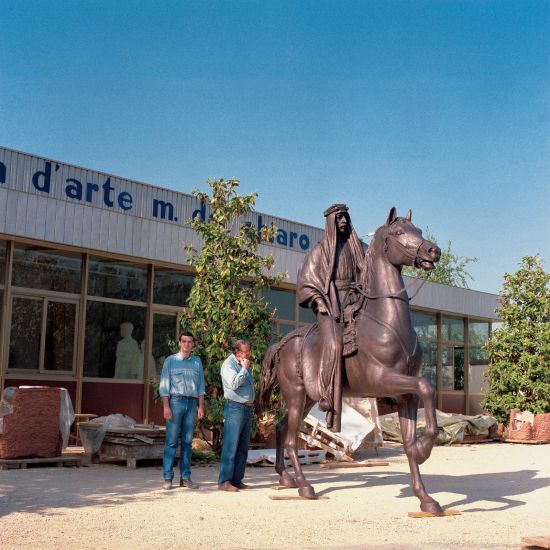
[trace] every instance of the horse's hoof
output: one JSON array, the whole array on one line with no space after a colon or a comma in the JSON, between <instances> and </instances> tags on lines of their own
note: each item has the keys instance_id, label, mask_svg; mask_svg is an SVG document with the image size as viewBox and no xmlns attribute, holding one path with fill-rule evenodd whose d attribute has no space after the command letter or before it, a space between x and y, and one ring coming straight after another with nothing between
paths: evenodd
<instances>
[{"instance_id":1,"label":"horse's hoof","mask_svg":"<svg viewBox=\"0 0 550 550\"><path fill-rule=\"evenodd\" d=\"M433 500L434 501L421 502L420 508L424 512L432 514L437 515L443 514L443 510L437 501Z\"/></svg>"},{"instance_id":2,"label":"horse's hoof","mask_svg":"<svg viewBox=\"0 0 550 550\"><path fill-rule=\"evenodd\" d=\"M316 499L318 498L312 486L304 486L306 487L301 487L298 489L298 493L301 497L309 499Z\"/></svg>"},{"instance_id":3,"label":"horse's hoof","mask_svg":"<svg viewBox=\"0 0 550 550\"><path fill-rule=\"evenodd\" d=\"M289 488L297 488L298 486L296 482L292 476L291 476L286 472L284 472L280 477L279 484L282 486Z\"/></svg>"}]
</instances>

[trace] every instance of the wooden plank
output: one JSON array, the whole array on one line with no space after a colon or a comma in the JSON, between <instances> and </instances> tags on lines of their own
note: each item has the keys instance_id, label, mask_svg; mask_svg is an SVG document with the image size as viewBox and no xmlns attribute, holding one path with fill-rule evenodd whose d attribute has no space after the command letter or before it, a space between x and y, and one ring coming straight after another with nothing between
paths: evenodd
<instances>
[{"instance_id":1,"label":"wooden plank","mask_svg":"<svg viewBox=\"0 0 550 550\"><path fill-rule=\"evenodd\" d=\"M154 444L155 442L155 440L142 435L140 435L134 434L133 437L138 440L146 443L150 445Z\"/></svg>"},{"instance_id":2,"label":"wooden plank","mask_svg":"<svg viewBox=\"0 0 550 550\"><path fill-rule=\"evenodd\" d=\"M328 452L332 454L339 453L344 453L344 450L335 449L321 442L314 438L314 442L313 444ZM347 462L353 462L353 458L346 454L343 454L342 459ZM299 437L310 444L306 435L300 432Z\"/></svg>"},{"instance_id":3,"label":"wooden plank","mask_svg":"<svg viewBox=\"0 0 550 550\"><path fill-rule=\"evenodd\" d=\"M64 456L42 458L32 458L10 459L0 459L0 470L6 470L12 468L18 469L16 468L26 469L29 464L54 464L61 467L64 463L80 466L82 461L82 456Z\"/></svg>"},{"instance_id":4,"label":"wooden plank","mask_svg":"<svg viewBox=\"0 0 550 550\"><path fill-rule=\"evenodd\" d=\"M546 549L550 548L550 536L530 536L521 538L522 548L546 548Z\"/></svg>"},{"instance_id":5,"label":"wooden plank","mask_svg":"<svg viewBox=\"0 0 550 550\"><path fill-rule=\"evenodd\" d=\"M157 439L145 438L147 441L140 439L144 436L137 437L125 438L119 437L105 436L102 442L109 443L131 446L141 446L145 443L148 445L160 445L164 446L165 440L163 439Z\"/></svg>"},{"instance_id":6,"label":"wooden plank","mask_svg":"<svg viewBox=\"0 0 550 550\"><path fill-rule=\"evenodd\" d=\"M143 443L133 438L122 438L109 436L105 436L102 443L109 443L118 445L129 446L142 446Z\"/></svg>"},{"instance_id":7,"label":"wooden plank","mask_svg":"<svg viewBox=\"0 0 550 550\"><path fill-rule=\"evenodd\" d=\"M132 436L136 434L143 435L150 435L154 436L165 437L165 431L161 431L160 429L142 428L114 428L112 427L107 429L106 434L114 434L118 436L123 435L127 435Z\"/></svg>"},{"instance_id":8,"label":"wooden plank","mask_svg":"<svg viewBox=\"0 0 550 550\"><path fill-rule=\"evenodd\" d=\"M160 459L163 457L164 443L150 445L135 441L132 445L125 442L122 444L107 442L104 440L99 451L99 461L125 461L128 468L136 468L136 460L149 459ZM176 452L176 457L180 457L180 447Z\"/></svg>"},{"instance_id":9,"label":"wooden plank","mask_svg":"<svg viewBox=\"0 0 550 550\"><path fill-rule=\"evenodd\" d=\"M62 456L73 455L81 455L85 454L85 450L83 446L67 446L63 451Z\"/></svg>"},{"instance_id":10,"label":"wooden plank","mask_svg":"<svg viewBox=\"0 0 550 550\"><path fill-rule=\"evenodd\" d=\"M434 514L427 512L419 511L421 512L409 512L407 516L414 518L420 518L439 517L450 516L461 515L460 511L456 509L445 509L442 513L438 514Z\"/></svg>"},{"instance_id":11,"label":"wooden plank","mask_svg":"<svg viewBox=\"0 0 550 550\"><path fill-rule=\"evenodd\" d=\"M326 496L323 496L317 497L313 499L304 497L297 495L269 495L270 500L275 500L279 501L284 500L307 500L311 501L322 500L330 500L330 497Z\"/></svg>"},{"instance_id":12,"label":"wooden plank","mask_svg":"<svg viewBox=\"0 0 550 550\"><path fill-rule=\"evenodd\" d=\"M367 461L363 461L350 463L348 462L333 462L325 463L320 465L321 468L329 469L348 468L376 467L379 466L387 466L390 464L388 461L374 460Z\"/></svg>"}]
</instances>

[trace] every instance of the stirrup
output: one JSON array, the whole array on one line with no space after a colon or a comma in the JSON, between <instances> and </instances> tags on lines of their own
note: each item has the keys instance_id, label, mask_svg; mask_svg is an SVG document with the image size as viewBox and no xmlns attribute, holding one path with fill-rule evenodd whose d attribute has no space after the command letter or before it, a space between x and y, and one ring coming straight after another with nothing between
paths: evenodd
<instances>
[{"instance_id":1,"label":"stirrup","mask_svg":"<svg viewBox=\"0 0 550 550\"><path fill-rule=\"evenodd\" d=\"M327 400L329 399L322 397L318 403L318 406L320 410L326 412L331 410L332 406L329 400Z\"/></svg>"}]
</instances>

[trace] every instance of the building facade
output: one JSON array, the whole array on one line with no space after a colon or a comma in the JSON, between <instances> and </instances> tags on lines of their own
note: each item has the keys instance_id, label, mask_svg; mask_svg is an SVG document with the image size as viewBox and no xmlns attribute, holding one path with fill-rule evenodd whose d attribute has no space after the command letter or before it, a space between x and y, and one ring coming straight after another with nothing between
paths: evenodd
<instances>
[{"instance_id":1,"label":"building facade","mask_svg":"<svg viewBox=\"0 0 550 550\"><path fill-rule=\"evenodd\" d=\"M207 219L209 208L192 196L0 147L0 387L29 384L64 386L69 390L76 412L103 414L124 413L139 421L162 421L162 408L152 400L152 391L146 380L158 375L178 331L178 316L184 310L193 280L193 270L188 264L183 245L201 246L200 240L186 222L197 215ZM439 408L446 411L478 414L487 360L482 348L491 331L497 296L427 281L412 301L414 323L424 350L424 371L437 389ZM323 237L321 229L260 213L252 213L248 219L259 228L273 223L278 229L275 242L261 246L261 253L274 255L276 271L286 271L289 275L284 284L267 292L265 296L278 313L273 330L281 335L315 320L311 312L297 306L295 295L296 273L306 253ZM411 278L406 282L414 288L418 283Z\"/></svg>"}]
</instances>

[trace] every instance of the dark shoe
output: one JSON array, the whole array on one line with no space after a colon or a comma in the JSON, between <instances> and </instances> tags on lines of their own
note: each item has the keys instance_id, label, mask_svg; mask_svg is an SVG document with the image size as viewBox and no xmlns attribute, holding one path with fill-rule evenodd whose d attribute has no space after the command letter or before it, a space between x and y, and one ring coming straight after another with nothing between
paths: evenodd
<instances>
[{"instance_id":1,"label":"dark shoe","mask_svg":"<svg viewBox=\"0 0 550 550\"><path fill-rule=\"evenodd\" d=\"M199 485L198 484L194 482L189 478L190 479L180 479L180 487L185 487L191 489L198 489Z\"/></svg>"},{"instance_id":2,"label":"dark shoe","mask_svg":"<svg viewBox=\"0 0 550 550\"><path fill-rule=\"evenodd\" d=\"M233 485L230 481L226 481L223 483L218 485L218 490L222 491L233 492L238 492L239 490L238 488Z\"/></svg>"},{"instance_id":3,"label":"dark shoe","mask_svg":"<svg viewBox=\"0 0 550 550\"><path fill-rule=\"evenodd\" d=\"M168 490L172 489L172 480L168 479L166 481L165 479L162 487L164 488L162 489Z\"/></svg>"},{"instance_id":4,"label":"dark shoe","mask_svg":"<svg viewBox=\"0 0 550 550\"><path fill-rule=\"evenodd\" d=\"M253 488L251 486L246 484L242 482L233 485L236 487L240 490L245 490Z\"/></svg>"}]
</instances>

